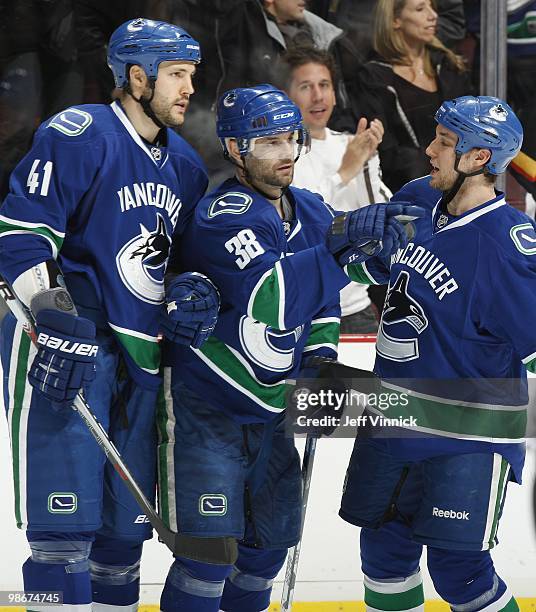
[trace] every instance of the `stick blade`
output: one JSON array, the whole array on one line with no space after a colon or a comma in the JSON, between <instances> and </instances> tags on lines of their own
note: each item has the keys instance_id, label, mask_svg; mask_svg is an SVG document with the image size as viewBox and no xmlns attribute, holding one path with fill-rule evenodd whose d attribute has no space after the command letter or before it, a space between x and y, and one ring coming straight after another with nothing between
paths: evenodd
<instances>
[{"instance_id":1,"label":"stick blade","mask_svg":"<svg viewBox=\"0 0 536 612\"><path fill-rule=\"evenodd\" d=\"M198 562L219 565L234 565L238 557L238 547L236 538L230 537L209 538L188 536L184 534L169 531L164 538L160 533L160 539L171 551L176 556L184 557Z\"/></svg>"}]
</instances>

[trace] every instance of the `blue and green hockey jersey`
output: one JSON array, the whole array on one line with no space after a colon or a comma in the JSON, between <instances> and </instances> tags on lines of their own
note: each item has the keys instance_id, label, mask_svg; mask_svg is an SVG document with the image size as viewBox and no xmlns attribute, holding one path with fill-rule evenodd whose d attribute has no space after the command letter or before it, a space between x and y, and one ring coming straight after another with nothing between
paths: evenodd
<instances>
[{"instance_id":1,"label":"blue and green hockey jersey","mask_svg":"<svg viewBox=\"0 0 536 612\"><path fill-rule=\"evenodd\" d=\"M207 401L239 422L250 423L270 420L285 409L286 380L297 376L303 356L316 355L336 357L340 323L339 290L350 282L325 245L325 236L335 214L319 196L307 191L291 187L285 192L294 212L293 220L283 221L270 201L231 178L202 200L180 244L181 267L186 270L193 268L207 275L219 288L222 300L219 319L213 335L198 350L176 345L170 348L170 363L176 366L175 375Z\"/></svg>"},{"instance_id":2,"label":"blue and green hockey jersey","mask_svg":"<svg viewBox=\"0 0 536 612\"><path fill-rule=\"evenodd\" d=\"M427 216L415 222L416 233L413 239L388 262L375 258L347 269L352 280L389 285L377 339L375 371L382 379L387 390L409 393L408 404L391 406L381 414L387 417L414 417L417 422L415 430L451 441L446 446L456 447L452 440L470 440L505 445L500 451L516 463L514 450L526 435L527 369L536 371L536 329L529 324L536 309L536 232L533 220L505 203L503 194L459 216L452 216L440 207L441 193L429 187L430 176L407 183L391 200L409 201L429 209ZM435 438L434 443L439 450L441 443Z\"/></svg>"},{"instance_id":3,"label":"blue and green hockey jersey","mask_svg":"<svg viewBox=\"0 0 536 612\"><path fill-rule=\"evenodd\" d=\"M94 292L103 318L115 332L124 351L129 368L139 381L148 385L158 384L160 349L157 342L159 313L163 302L163 282L171 241L182 233L194 206L205 192L208 182L203 163L192 147L172 130L166 130L163 146L154 146L142 140L129 121L118 101L110 105L86 105L69 108L43 123L37 131L32 148L12 174L9 193L0 210L0 271L12 285L24 270L55 257L67 279L72 274L81 275Z\"/></svg>"}]
</instances>

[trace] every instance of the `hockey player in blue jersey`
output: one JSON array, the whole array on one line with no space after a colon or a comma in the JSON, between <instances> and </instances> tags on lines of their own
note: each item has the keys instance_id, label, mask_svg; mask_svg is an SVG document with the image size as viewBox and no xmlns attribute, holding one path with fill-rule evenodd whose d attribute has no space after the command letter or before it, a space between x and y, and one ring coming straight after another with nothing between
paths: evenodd
<instances>
[{"instance_id":1,"label":"hockey player in blue jersey","mask_svg":"<svg viewBox=\"0 0 536 612\"><path fill-rule=\"evenodd\" d=\"M359 433L349 465L340 514L346 521L361 526L361 564L365 577L365 602L370 610L424 610L424 596L419 566L423 544L427 546L427 563L436 591L457 612L517 610L518 606L507 586L496 573L489 551L498 543L497 532L509 481L521 483L527 418L527 370L536 371L536 331L528 324L536 307L536 230L530 219L505 203L504 195L494 189L495 177L503 173L522 145L522 127L510 107L498 98L467 96L444 102L436 114L436 136L427 149L432 168L430 175L408 183L393 197L425 206L429 214L415 222L416 236L390 260L374 258L349 268L350 277L361 282L390 283L377 339L375 369L387 390L405 401L395 400L382 414L389 418L414 418L410 430L372 428ZM368 415L380 414L370 407Z\"/></svg>"},{"instance_id":2,"label":"hockey player in blue jersey","mask_svg":"<svg viewBox=\"0 0 536 612\"><path fill-rule=\"evenodd\" d=\"M162 315L167 336L198 346L208 333L217 313L217 293L202 275L186 274L172 282L173 308L165 315L163 280L171 241L179 240L190 214L207 187L207 175L198 154L172 129L181 125L193 91L192 78L200 58L199 44L179 27L140 18L121 25L112 35L107 56L122 96L114 104L78 106L63 111L39 127L32 148L11 176L10 191L0 210L0 272L36 319L38 351L11 315L4 318L1 330L1 352L5 400L13 454L16 521L25 530L32 554L23 567L25 591L62 591L64 610L136 609L139 589L139 567L143 541L151 537L150 525L77 414L69 407L81 386L94 413L106 429L147 497L154 500L157 440L154 420L160 361L158 338Z\"/></svg>"},{"instance_id":3,"label":"hockey player in blue jersey","mask_svg":"<svg viewBox=\"0 0 536 612\"><path fill-rule=\"evenodd\" d=\"M341 221L317 194L291 187L295 159L306 151L308 139L298 108L280 91L269 85L227 91L218 102L217 130L227 159L236 166L236 176L226 181L201 201L181 244L182 265L187 269L195 263L220 289L222 306L215 332L200 349L172 346L168 359L172 367L165 373L166 410L159 419L161 436L160 465L163 514L172 528L197 538L231 536L239 539L239 557L234 567L209 565L176 558L168 575L161 600L161 609L167 612L255 612L268 609L273 580L284 563L288 548L298 541L301 517L301 484L299 458L292 439L284 436L283 423L288 378L295 378L303 367L313 368L312 359L336 359L340 320L339 290L349 282L341 267L351 259L367 257L361 248L372 240L374 249L389 254L405 241L403 227L391 216L405 210L404 205L379 205L357 210Z\"/></svg>"}]
</instances>

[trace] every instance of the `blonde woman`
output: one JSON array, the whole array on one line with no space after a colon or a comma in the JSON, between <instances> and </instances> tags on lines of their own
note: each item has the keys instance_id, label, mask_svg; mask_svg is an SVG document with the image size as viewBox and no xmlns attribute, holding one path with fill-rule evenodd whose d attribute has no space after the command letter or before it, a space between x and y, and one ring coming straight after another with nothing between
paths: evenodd
<instances>
[{"instance_id":1,"label":"blonde woman","mask_svg":"<svg viewBox=\"0 0 536 612\"><path fill-rule=\"evenodd\" d=\"M442 100L473 93L462 58L445 47L436 36L437 26L437 14L432 0L378 0L375 13L374 40L375 57L362 68L359 74L362 110L369 119L377 117L383 122L385 129L384 140L379 149L384 181L393 192L410 180L428 173L430 166L424 151L428 143L433 139L435 131L434 115Z\"/></svg>"}]
</instances>

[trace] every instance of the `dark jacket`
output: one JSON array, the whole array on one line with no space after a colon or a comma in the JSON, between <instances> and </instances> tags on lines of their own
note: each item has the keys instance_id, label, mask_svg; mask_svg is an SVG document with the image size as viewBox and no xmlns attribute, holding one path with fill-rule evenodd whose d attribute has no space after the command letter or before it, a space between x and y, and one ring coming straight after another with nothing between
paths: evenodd
<instances>
[{"instance_id":1,"label":"dark jacket","mask_svg":"<svg viewBox=\"0 0 536 612\"><path fill-rule=\"evenodd\" d=\"M139 17L150 17L146 14L147 0L74 0L75 16L75 27L79 52L82 57L91 56L102 52L114 30L125 21Z\"/></svg>"},{"instance_id":2,"label":"dark jacket","mask_svg":"<svg viewBox=\"0 0 536 612\"><path fill-rule=\"evenodd\" d=\"M285 51L290 41L287 28L280 29L277 24L263 9L262 0L242 0L242 2L233 2L233 7L218 16L215 30L221 69L220 79L215 89L215 100L224 91L230 88L239 86L243 87L265 82L272 82L281 86L278 60ZM354 80L357 68L361 65L362 59L355 51L351 41L342 29L322 19L313 13L305 10L305 21L302 27L296 26L292 43L310 43L321 49L330 51L334 56L342 75L337 90L337 103L344 109L349 106L346 83Z\"/></svg>"},{"instance_id":3,"label":"dark jacket","mask_svg":"<svg viewBox=\"0 0 536 612\"><path fill-rule=\"evenodd\" d=\"M435 135L433 130L422 135L423 130L410 123L406 114L408 110L403 108L397 90L400 84L399 77L394 72L392 66L378 57L365 65L359 72L358 79L361 91L360 104L364 114L369 120L378 117L383 123L385 131L383 140L379 148L383 180L393 192L410 180L428 173L430 169L429 159L424 152ZM440 101L474 93L467 72L460 73L448 60L445 54L433 51L432 60L437 76ZM433 126L433 116L426 118L426 122ZM421 137L416 136L420 131Z\"/></svg>"},{"instance_id":4,"label":"dark jacket","mask_svg":"<svg viewBox=\"0 0 536 612\"><path fill-rule=\"evenodd\" d=\"M109 38L115 29L124 22L139 17L144 17L157 19L167 17L149 9L151 4L148 0L73 0L74 6L74 29L80 62L84 77L84 88L83 103L107 103L111 101L111 96L114 86L113 76L107 65L106 51Z\"/></svg>"},{"instance_id":5,"label":"dark jacket","mask_svg":"<svg viewBox=\"0 0 536 612\"><path fill-rule=\"evenodd\" d=\"M335 2L331 0L309 0L308 5L309 9L324 19L344 29L355 42L356 49L367 61L372 53L372 43L374 12L377 0L339 0ZM451 48L463 40L465 36L465 17L463 0L436 0L436 8L438 15L438 38L446 45ZM481 0L475 0L479 5Z\"/></svg>"},{"instance_id":6,"label":"dark jacket","mask_svg":"<svg viewBox=\"0 0 536 612\"><path fill-rule=\"evenodd\" d=\"M24 53L33 52L44 52L54 59L69 62L75 59L76 50L72 28L73 14L72 0L0 0L0 71L4 62Z\"/></svg>"}]
</instances>

